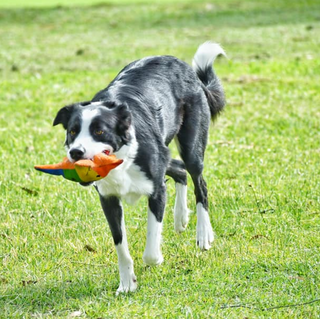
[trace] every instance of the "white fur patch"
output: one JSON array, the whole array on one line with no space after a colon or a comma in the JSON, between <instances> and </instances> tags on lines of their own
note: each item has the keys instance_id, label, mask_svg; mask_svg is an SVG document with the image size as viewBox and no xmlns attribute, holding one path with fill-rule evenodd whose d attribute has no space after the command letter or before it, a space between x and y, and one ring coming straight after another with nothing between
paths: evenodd
<instances>
[{"instance_id":1,"label":"white fur patch","mask_svg":"<svg viewBox=\"0 0 320 319\"><path fill-rule=\"evenodd\" d=\"M214 239L214 235L207 210L205 209L201 203L198 203L196 207L197 213L197 244L201 250L207 250L211 248L211 243L212 243Z\"/></svg>"},{"instance_id":2,"label":"white fur patch","mask_svg":"<svg viewBox=\"0 0 320 319\"><path fill-rule=\"evenodd\" d=\"M212 65L217 56L222 55L226 57L226 53L218 43L215 43L208 41L199 46L193 59L192 64L194 70L200 69L203 70L207 67Z\"/></svg>"},{"instance_id":3,"label":"white fur patch","mask_svg":"<svg viewBox=\"0 0 320 319\"><path fill-rule=\"evenodd\" d=\"M82 148L86 151L83 156L85 158L93 158L93 156L107 149L112 153L112 148L101 142L95 141L90 133L89 128L93 118L99 114L99 110L95 109L84 109L81 115L82 116L81 131L75 139L72 144L69 145L69 149L67 155L70 161L73 161L69 153L71 149L78 148Z\"/></svg>"},{"instance_id":4,"label":"white fur patch","mask_svg":"<svg viewBox=\"0 0 320 319\"><path fill-rule=\"evenodd\" d=\"M118 257L118 261L120 277L120 284L117 290L117 294L121 293L134 292L137 288L137 282L136 277L134 273L133 261L130 255L128 247L125 226L124 217L122 216L121 224L122 236L123 236L121 244L116 245L116 248Z\"/></svg>"},{"instance_id":5,"label":"white fur patch","mask_svg":"<svg viewBox=\"0 0 320 319\"><path fill-rule=\"evenodd\" d=\"M151 195L154 187L152 181L147 178L144 172L142 172L138 166L133 163L138 148L138 144L135 138L133 129L132 128L130 133L133 138L129 145L125 145L118 152L114 152L118 159L123 159L124 161L121 165L110 171L107 177L96 182L99 192L102 196L115 195L120 197L130 204L134 204L142 195Z\"/></svg>"},{"instance_id":6,"label":"white fur patch","mask_svg":"<svg viewBox=\"0 0 320 319\"><path fill-rule=\"evenodd\" d=\"M148 61L154 59L154 56L148 56L150 57L145 57L137 61L126 70L123 72L122 72L120 80L121 80L121 78L125 76L128 72L130 72L135 69L143 67Z\"/></svg>"},{"instance_id":7,"label":"white fur patch","mask_svg":"<svg viewBox=\"0 0 320 319\"><path fill-rule=\"evenodd\" d=\"M176 183L176 194L174 210L174 225L175 231L179 233L185 231L187 225L189 220L189 211L187 205L187 186L179 183Z\"/></svg>"},{"instance_id":8,"label":"white fur patch","mask_svg":"<svg viewBox=\"0 0 320 319\"><path fill-rule=\"evenodd\" d=\"M148 213L147 239L146 246L143 256L143 261L148 265L157 265L162 263L163 261L163 257L161 251L161 239L162 227L162 223L158 222L155 217L153 213L152 213L149 208Z\"/></svg>"}]
</instances>

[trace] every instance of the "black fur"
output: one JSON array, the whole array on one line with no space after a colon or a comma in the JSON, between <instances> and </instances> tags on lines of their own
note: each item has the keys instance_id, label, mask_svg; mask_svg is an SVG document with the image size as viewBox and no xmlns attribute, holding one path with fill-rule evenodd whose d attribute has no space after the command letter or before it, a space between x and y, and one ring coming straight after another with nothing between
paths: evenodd
<instances>
[{"instance_id":1,"label":"black fur","mask_svg":"<svg viewBox=\"0 0 320 319\"><path fill-rule=\"evenodd\" d=\"M100 115L91 123L92 136L95 140L110 144L117 151L131 140L128 131L130 124L134 126L139 148L134 161L154 184L155 189L149 200L150 209L159 221L163 219L165 196L164 174L172 177L177 183L187 184L186 170L190 173L195 187L196 202L208 207L206 183L202 176L204 155L207 141L210 118L215 118L222 109L225 103L223 90L212 68L198 69L197 73L186 63L172 56L158 56L135 61L124 68L110 84L107 88L97 93L90 102L102 102L103 108ZM80 108L94 107L88 101L63 107L58 113L53 124L62 124L67 131L67 147L75 136L70 137L70 131L74 130L77 134L79 130L79 119L76 110ZM170 160L168 146L176 135L182 161ZM107 205L111 210L116 206L113 199L101 199L105 213L108 214ZM109 133L103 136L94 136L94 130L100 128ZM111 222L111 230L119 229L117 222Z\"/></svg>"},{"instance_id":2,"label":"black fur","mask_svg":"<svg viewBox=\"0 0 320 319\"><path fill-rule=\"evenodd\" d=\"M85 102L81 102L69 105L66 106L59 110L53 122L53 126L55 126L59 124L62 124L65 130L67 127L72 115L77 108L81 106L86 106L92 103L90 102L92 101L87 101Z\"/></svg>"},{"instance_id":3,"label":"black fur","mask_svg":"<svg viewBox=\"0 0 320 319\"><path fill-rule=\"evenodd\" d=\"M186 63L172 56L155 56L133 62L124 68L111 83L108 87L97 93L90 102L79 103L61 108L52 124L62 124L67 131L66 146L70 146L79 133L81 118L79 110L89 108L95 108L100 112L90 123L90 133L95 141L111 145L115 153L125 145L129 145L133 138L130 128L134 128L134 134L138 145L138 149L134 157L134 162L153 185L153 192L149 196L149 208L158 222L162 222L166 203L166 194L165 175L172 177L176 183L187 185L187 171L191 176L195 190L196 204L201 203L206 210L208 208L207 189L206 183L202 175L204 156L207 142L210 120L215 118L223 109L225 102L222 86L211 67L199 68L195 71ZM111 194L107 196L99 195L102 207L106 216L116 245L122 243L123 237L121 226L122 214L122 208L117 194ZM168 146L175 136L182 161L171 159ZM82 156L81 152L86 151L79 148L70 155L76 160ZM101 129L103 134L94 134Z\"/></svg>"},{"instance_id":4,"label":"black fur","mask_svg":"<svg viewBox=\"0 0 320 319\"><path fill-rule=\"evenodd\" d=\"M171 160L167 168L166 175L167 175L173 178L176 183L179 183L183 185L187 185L187 176L184 163L182 161L174 159L171 159Z\"/></svg>"},{"instance_id":5,"label":"black fur","mask_svg":"<svg viewBox=\"0 0 320 319\"><path fill-rule=\"evenodd\" d=\"M121 220L123 216L123 214L119 199L120 198L118 198L114 196L107 197L107 198L100 196L100 202L108 222L113 238L115 245L121 244L122 242L122 237Z\"/></svg>"},{"instance_id":6,"label":"black fur","mask_svg":"<svg viewBox=\"0 0 320 319\"><path fill-rule=\"evenodd\" d=\"M100 114L92 122L90 126L90 132L94 140L98 142L102 142L111 145L116 153L121 147L129 142L130 138L127 132L131 124L131 113L126 104L115 105L115 103L111 103L105 102L102 109L100 106ZM91 102L80 102L62 108L58 113L53 123L54 126L60 124L67 130L65 145L68 147L76 138L80 132L82 119L79 110L85 108L94 108L94 106L90 106ZM100 135L95 134L95 131L103 130L106 134ZM71 156L75 160L81 159L82 155ZM75 150L74 154L79 154L79 150ZM71 134L72 131L75 134Z\"/></svg>"}]
</instances>

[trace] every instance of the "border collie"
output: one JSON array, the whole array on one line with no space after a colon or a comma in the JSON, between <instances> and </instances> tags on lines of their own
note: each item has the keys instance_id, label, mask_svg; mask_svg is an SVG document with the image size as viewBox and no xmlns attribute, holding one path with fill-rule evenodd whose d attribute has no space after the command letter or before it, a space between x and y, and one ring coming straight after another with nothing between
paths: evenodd
<instances>
[{"instance_id":1,"label":"border collie","mask_svg":"<svg viewBox=\"0 0 320 319\"><path fill-rule=\"evenodd\" d=\"M144 262L149 265L159 265L163 260L160 246L162 225L166 202L166 174L174 179L176 187L176 196L174 210L174 225L176 233L184 231L188 222L187 193L187 171L192 178L196 200L197 222L196 242L200 249L208 251L214 238L208 211L207 186L202 174L204 157L210 123L221 111L225 104L223 89L212 67L213 62L218 55L225 55L223 49L216 43L206 42L199 46L193 60L193 69L186 63L172 56L154 56L135 61L126 66L106 88L96 94L91 101L77 103L63 107L57 114L52 125L62 124L66 132L65 144L69 160L74 161L84 158L91 158L98 153L114 154L124 162L109 173L108 177L93 183L100 196L101 204L109 225L117 251L120 276L120 283L117 293L133 291L138 287L132 260L128 248L122 204L122 199L131 204L143 195L148 196L148 217L146 246L143 256ZM171 159L168 145L174 139L182 160Z\"/></svg>"}]
</instances>

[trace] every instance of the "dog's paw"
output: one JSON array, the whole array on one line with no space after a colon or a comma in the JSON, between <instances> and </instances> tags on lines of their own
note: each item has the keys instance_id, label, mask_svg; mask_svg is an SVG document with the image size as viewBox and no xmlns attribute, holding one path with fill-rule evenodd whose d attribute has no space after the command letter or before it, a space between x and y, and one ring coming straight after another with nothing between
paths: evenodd
<instances>
[{"instance_id":1,"label":"dog's paw","mask_svg":"<svg viewBox=\"0 0 320 319\"><path fill-rule=\"evenodd\" d=\"M176 197L174 209L174 228L177 233L183 232L186 228L189 220L189 211L187 207L187 187L188 186L177 183L176 186Z\"/></svg>"},{"instance_id":2,"label":"dog's paw","mask_svg":"<svg viewBox=\"0 0 320 319\"><path fill-rule=\"evenodd\" d=\"M163 261L164 260L162 255L160 251L158 252L149 252L145 251L143 257L143 259L144 263L150 266L153 266L161 264Z\"/></svg>"},{"instance_id":3,"label":"dog's paw","mask_svg":"<svg viewBox=\"0 0 320 319\"><path fill-rule=\"evenodd\" d=\"M136 278L134 274L130 274L132 275L125 277L127 278L121 278L119 287L116 292L116 295L118 295L122 293L126 293L133 292L137 289L137 282Z\"/></svg>"},{"instance_id":4,"label":"dog's paw","mask_svg":"<svg viewBox=\"0 0 320 319\"><path fill-rule=\"evenodd\" d=\"M211 225L210 226L210 227L201 228L201 230L197 230L197 243L198 247L202 250L209 250L211 247L211 245L214 240L214 234Z\"/></svg>"},{"instance_id":5,"label":"dog's paw","mask_svg":"<svg viewBox=\"0 0 320 319\"><path fill-rule=\"evenodd\" d=\"M189 210L186 208L180 208L182 209L175 208L174 215L174 228L177 233L181 233L181 232L185 231L189 221Z\"/></svg>"},{"instance_id":6,"label":"dog's paw","mask_svg":"<svg viewBox=\"0 0 320 319\"><path fill-rule=\"evenodd\" d=\"M214 239L214 232L213 232L208 213L203 207L202 204L198 204L197 207L197 243L198 247L202 250L209 250Z\"/></svg>"}]
</instances>

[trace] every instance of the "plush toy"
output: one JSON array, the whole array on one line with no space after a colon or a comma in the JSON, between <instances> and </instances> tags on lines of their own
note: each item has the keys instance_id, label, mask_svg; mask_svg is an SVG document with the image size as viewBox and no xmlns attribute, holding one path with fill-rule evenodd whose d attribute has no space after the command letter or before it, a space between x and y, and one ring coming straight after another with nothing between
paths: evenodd
<instances>
[{"instance_id":1,"label":"plush toy","mask_svg":"<svg viewBox=\"0 0 320 319\"><path fill-rule=\"evenodd\" d=\"M95 155L92 160L86 159L79 160L73 163L66 158L64 158L62 162L57 164L47 165L40 165L34 166L35 169L49 174L56 175L61 175L65 178L72 181L79 182L89 182L96 181L103 178L107 176L110 171L115 168L124 161L120 159L117 159L115 155L107 155L103 153L98 153L100 154Z\"/></svg>"}]
</instances>

